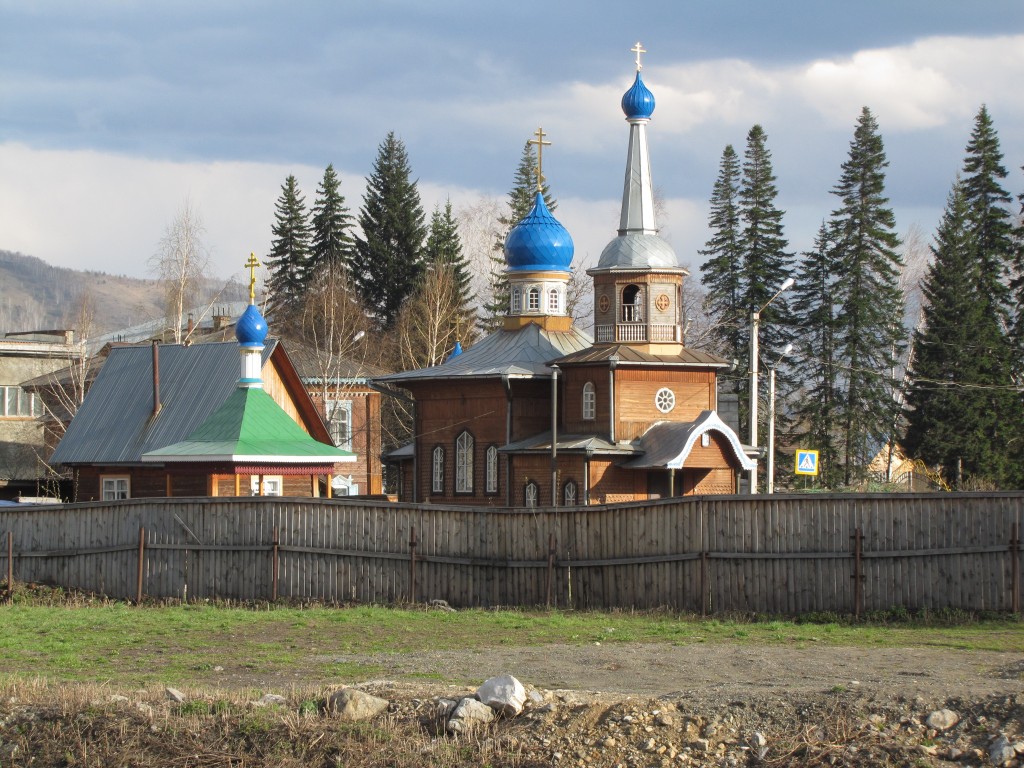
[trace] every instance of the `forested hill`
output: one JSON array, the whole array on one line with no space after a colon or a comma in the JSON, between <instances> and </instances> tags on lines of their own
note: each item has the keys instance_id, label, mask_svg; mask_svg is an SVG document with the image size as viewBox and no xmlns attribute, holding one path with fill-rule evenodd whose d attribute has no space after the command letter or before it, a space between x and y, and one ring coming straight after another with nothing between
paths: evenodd
<instances>
[{"instance_id":1,"label":"forested hill","mask_svg":"<svg viewBox=\"0 0 1024 768\"><path fill-rule=\"evenodd\" d=\"M81 329L81 309L84 297L89 296L94 312L90 336L114 331L160 318L163 314L160 285L157 281L111 275L96 271L81 271L50 265L38 258L0 249L0 338L4 333L59 328ZM238 299L241 288L236 285L229 295L220 296L225 301ZM211 284L210 298L223 286Z\"/></svg>"}]
</instances>

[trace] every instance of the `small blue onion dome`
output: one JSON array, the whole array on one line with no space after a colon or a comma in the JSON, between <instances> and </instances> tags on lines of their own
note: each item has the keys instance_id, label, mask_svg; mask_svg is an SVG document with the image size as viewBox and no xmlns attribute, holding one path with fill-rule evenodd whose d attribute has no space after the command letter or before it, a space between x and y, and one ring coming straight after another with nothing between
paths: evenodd
<instances>
[{"instance_id":1,"label":"small blue onion dome","mask_svg":"<svg viewBox=\"0 0 1024 768\"><path fill-rule=\"evenodd\" d=\"M655 108L655 99L653 94L643 83L640 72L637 72L635 82L623 96L621 102L622 109L628 119L649 119Z\"/></svg>"},{"instance_id":2,"label":"small blue onion dome","mask_svg":"<svg viewBox=\"0 0 1024 768\"><path fill-rule=\"evenodd\" d=\"M460 341L456 341L456 343L453 350L447 358L446 362L450 361L463 353L463 350Z\"/></svg>"},{"instance_id":3,"label":"small blue onion dome","mask_svg":"<svg viewBox=\"0 0 1024 768\"><path fill-rule=\"evenodd\" d=\"M248 347L262 346L268 334L268 327L266 321L254 304L250 304L236 323L235 334L240 345Z\"/></svg>"},{"instance_id":4,"label":"small blue onion dome","mask_svg":"<svg viewBox=\"0 0 1024 768\"><path fill-rule=\"evenodd\" d=\"M542 193L538 191L533 209L510 231L505 241L504 251L509 270L518 271L570 271L575 246L568 231L551 213L546 206Z\"/></svg>"}]
</instances>

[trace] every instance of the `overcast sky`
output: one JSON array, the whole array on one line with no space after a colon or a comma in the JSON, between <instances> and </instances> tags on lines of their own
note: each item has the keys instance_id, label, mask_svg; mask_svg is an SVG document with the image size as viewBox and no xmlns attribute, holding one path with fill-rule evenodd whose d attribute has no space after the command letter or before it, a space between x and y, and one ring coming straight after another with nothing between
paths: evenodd
<instances>
[{"instance_id":1,"label":"overcast sky","mask_svg":"<svg viewBox=\"0 0 1024 768\"><path fill-rule=\"evenodd\" d=\"M295 173L310 205L324 168L333 162L354 214L379 144L391 129L405 142L427 211L448 196L458 208L483 198L504 199L525 141L541 125L554 145L545 152L545 172L584 265L593 263L617 226L628 130L618 102L634 76L632 45L644 43L643 76L658 102L648 134L654 179L668 205L661 224L684 264L696 269L707 233L707 206L722 150L730 142L742 153L748 129L759 122L767 132L791 249L809 248L818 225L836 204L829 191L836 182L862 105L877 116L890 163L886 185L901 232L932 234L980 105L987 104L1002 142L1012 195L1024 189L1024 4L1019 0L700 0L509 2L478 0L307 2L0 0L0 248L40 257L51 264L143 277L160 236L187 199L204 220L215 275L241 277L248 252L267 253L275 201L285 176Z\"/></svg>"}]
</instances>

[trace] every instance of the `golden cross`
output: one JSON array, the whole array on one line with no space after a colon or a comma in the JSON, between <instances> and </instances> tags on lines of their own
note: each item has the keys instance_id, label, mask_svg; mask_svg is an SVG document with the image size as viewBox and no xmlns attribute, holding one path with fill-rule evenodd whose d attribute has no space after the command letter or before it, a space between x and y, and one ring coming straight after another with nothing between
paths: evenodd
<instances>
[{"instance_id":1,"label":"golden cross","mask_svg":"<svg viewBox=\"0 0 1024 768\"><path fill-rule=\"evenodd\" d=\"M538 158L536 170L537 180L537 190L542 192L544 178L542 171L542 158L543 146L550 146L552 142L544 140L545 134L540 126L534 134L538 138L529 140L528 144L537 145L537 150Z\"/></svg>"},{"instance_id":2,"label":"golden cross","mask_svg":"<svg viewBox=\"0 0 1024 768\"><path fill-rule=\"evenodd\" d=\"M637 71L642 70L641 58L641 54L647 52L645 48L644 50L639 40L631 50L636 53L635 62Z\"/></svg>"},{"instance_id":3,"label":"golden cross","mask_svg":"<svg viewBox=\"0 0 1024 768\"><path fill-rule=\"evenodd\" d=\"M255 269L261 265L253 253L251 253L249 259L245 265L250 271L250 302L254 304L255 298L255 286L256 282L255 273Z\"/></svg>"}]
</instances>

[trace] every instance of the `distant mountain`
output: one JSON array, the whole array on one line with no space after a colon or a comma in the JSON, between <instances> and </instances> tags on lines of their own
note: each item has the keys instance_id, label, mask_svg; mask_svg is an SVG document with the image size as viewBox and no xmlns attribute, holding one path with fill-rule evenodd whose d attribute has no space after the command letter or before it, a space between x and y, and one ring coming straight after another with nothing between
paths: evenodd
<instances>
[{"instance_id":1,"label":"distant mountain","mask_svg":"<svg viewBox=\"0 0 1024 768\"><path fill-rule=\"evenodd\" d=\"M82 297L89 296L95 311L90 335L98 335L156 320L164 315L161 286L157 281L111 275L96 271L82 271L53 266L35 257L0 249L0 336L6 333L50 329L73 329L80 332ZM227 302L248 299L248 289L240 283L215 284L211 281L204 302Z\"/></svg>"}]
</instances>

